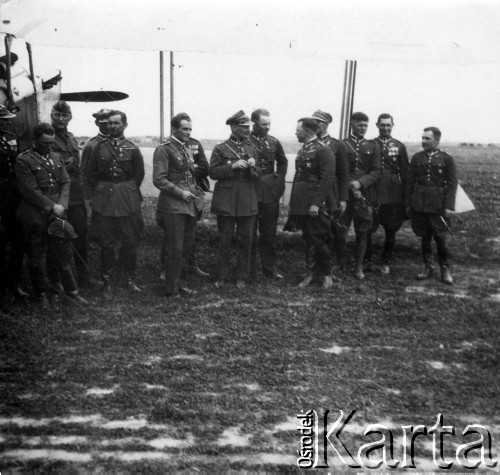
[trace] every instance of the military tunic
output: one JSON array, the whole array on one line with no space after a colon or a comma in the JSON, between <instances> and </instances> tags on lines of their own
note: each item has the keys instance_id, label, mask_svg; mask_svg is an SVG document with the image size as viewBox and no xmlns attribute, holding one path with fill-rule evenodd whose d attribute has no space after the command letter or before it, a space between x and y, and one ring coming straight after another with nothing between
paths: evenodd
<instances>
[{"instance_id":1,"label":"military tunic","mask_svg":"<svg viewBox=\"0 0 500 475\"><path fill-rule=\"evenodd\" d=\"M98 135L90 139L85 145L82 151L81 160L81 171L82 181L86 203L87 215L91 215L90 224L88 228L88 240L98 242L99 238L100 223L99 221L100 217L99 213L91 209L92 190L88 181L88 164L93 150L97 143L104 141L108 138L106 135L99 133Z\"/></svg>"},{"instance_id":2,"label":"military tunic","mask_svg":"<svg viewBox=\"0 0 500 475\"><path fill-rule=\"evenodd\" d=\"M330 136L331 135L327 135L320 138L322 142L330 147L334 153L336 161L336 178L334 181L334 193L338 198L339 201L348 201L349 183L349 169L347 151L345 143Z\"/></svg>"},{"instance_id":3,"label":"military tunic","mask_svg":"<svg viewBox=\"0 0 500 475\"><path fill-rule=\"evenodd\" d=\"M336 167L335 158L332 149L315 138L303 145L297 156L295 163L295 172L290 201L290 215L299 217L299 221L306 243L306 254L312 247L314 255L315 272L323 276L329 275L331 271L331 254L328 244L330 240L330 221L323 212L330 213L338 208L338 202L333 193ZM319 214L315 217L308 215L311 205L319 206Z\"/></svg>"},{"instance_id":4,"label":"military tunic","mask_svg":"<svg viewBox=\"0 0 500 475\"><path fill-rule=\"evenodd\" d=\"M336 176L334 181L333 192L339 201L347 202L349 190L349 170L347 152L346 146L344 142L333 138L328 134L320 138L322 142L330 147L334 153L336 164ZM333 239L330 243L330 248L332 253L334 252L336 256L338 264L343 268L346 258L345 233L344 229L332 221L330 225Z\"/></svg>"},{"instance_id":5,"label":"military tunic","mask_svg":"<svg viewBox=\"0 0 500 475\"><path fill-rule=\"evenodd\" d=\"M234 279L245 279L249 278L249 273L255 218L258 212L257 196L255 188L255 184L259 178L259 170L255 167L249 167L245 169L233 169L232 164L241 159L257 158L257 152L248 140L240 141L232 137L225 142L216 146L212 152L209 169L209 176L217 181L214 188L211 206L211 211L218 216L218 221L220 237L219 246L219 256L217 270L219 281L229 278L230 268L231 246L235 224L241 242L238 253L236 267L233 275Z\"/></svg>"},{"instance_id":6,"label":"military tunic","mask_svg":"<svg viewBox=\"0 0 500 475\"><path fill-rule=\"evenodd\" d=\"M164 259L165 271L166 294L170 296L178 293L179 289L186 286L189 259L193 248L195 231L198 213L202 211L204 204L203 193L195 183L195 163L192 149L171 136L165 143L156 148L153 158L153 184L161 191L158 201L156 218L158 225L164 230L164 244L163 248L165 255ZM197 196L196 200L185 201L182 197L183 191L188 191Z\"/></svg>"},{"instance_id":7,"label":"military tunic","mask_svg":"<svg viewBox=\"0 0 500 475\"><path fill-rule=\"evenodd\" d=\"M377 188L378 208L374 214L374 222L371 230L375 231L380 223L384 227L385 233L384 249L382 255L382 264L388 265L395 245L396 233L401 227L406 216L404 202L404 191L409 164L407 152L405 145L401 142L391 137L383 137L379 136L373 140L379 150L381 157L381 172Z\"/></svg>"},{"instance_id":8,"label":"military tunic","mask_svg":"<svg viewBox=\"0 0 500 475\"><path fill-rule=\"evenodd\" d=\"M110 137L103 141L97 142L92 151L87 168L88 181L92 191L92 209L100 215L100 229L98 236L102 250L101 257L101 268L103 280L108 284L116 264L115 246L120 243L120 260L127 279L134 279L137 263L137 247L141 239L144 225L141 212L141 199L140 186L144 177L144 163L142 154L137 146L123 137L117 138Z\"/></svg>"},{"instance_id":9,"label":"military tunic","mask_svg":"<svg viewBox=\"0 0 500 475\"><path fill-rule=\"evenodd\" d=\"M288 161L281 144L275 137L268 135L261 137L251 133L249 140L258 152L257 167L260 171L261 175L256 184L256 189L259 213L256 222L256 228L259 232L260 238L258 242L263 273L267 275L275 275L276 271L276 244L277 226L279 214L279 201L285 190L285 179L288 165ZM252 265L255 265L256 255L257 237L255 232L252 250Z\"/></svg>"},{"instance_id":10,"label":"military tunic","mask_svg":"<svg viewBox=\"0 0 500 475\"><path fill-rule=\"evenodd\" d=\"M78 237L74 241L74 261L82 283L88 283L90 278L88 270L88 261L87 238L88 229L87 220L87 214L85 206L85 198L83 182L80 163L80 149L76 140L73 134L69 132L59 133L56 129L55 140L52 149L62 157L65 167L70 177L71 182L69 200L67 214L67 219L72 225Z\"/></svg>"},{"instance_id":11,"label":"military tunic","mask_svg":"<svg viewBox=\"0 0 500 475\"><path fill-rule=\"evenodd\" d=\"M47 256L47 263L58 271L57 281L61 277L66 292L71 293L77 291L70 265L72 251L70 242L47 234L47 227L55 204L61 204L66 210L68 206L70 189L70 178L66 170L61 156L57 152L52 151L45 155L39 154L34 146L18 156L15 167L17 181L22 198L16 214L23 223L23 233L28 261L29 271L35 293L40 294L45 292L49 289L45 275L45 252Z\"/></svg>"},{"instance_id":12,"label":"military tunic","mask_svg":"<svg viewBox=\"0 0 500 475\"><path fill-rule=\"evenodd\" d=\"M380 175L381 162L380 161L380 154L376 145L372 142L363 138L359 139L352 135L344 140L347 149L349 168L350 182L357 181L361 184L361 192L365 201L357 204L353 197L351 190L349 193L349 199L343 220L348 228L353 220L356 233L368 233L372 222L372 209L368 209L361 213L361 207L365 205L372 208L377 205L377 194L376 185Z\"/></svg>"},{"instance_id":13,"label":"military tunic","mask_svg":"<svg viewBox=\"0 0 500 475\"><path fill-rule=\"evenodd\" d=\"M432 266L432 256L431 241L433 236L437 244L438 258L441 267L448 265L447 230L442 220L445 209L454 210L456 191L458 182L456 168L453 158L448 154L437 149L429 153L422 151L417 153L412 157L409 168L405 194L405 205L411 207L411 222L412 228L416 235L422 237L422 249L423 259L426 265Z\"/></svg>"},{"instance_id":14,"label":"military tunic","mask_svg":"<svg viewBox=\"0 0 500 475\"><path fill-rule=\"evenodd\" d=\"M22 234L22 224L16 216L15 213L20 200L20 195L16 181L15 170L16 159L18 152L18 147L17 136L7 131L0 131L0 300L7 288L15 289L18 286L22 269L23 257ZM10 251L7 255L7 247L10 247Z\"/></svg>"}]
</instances>

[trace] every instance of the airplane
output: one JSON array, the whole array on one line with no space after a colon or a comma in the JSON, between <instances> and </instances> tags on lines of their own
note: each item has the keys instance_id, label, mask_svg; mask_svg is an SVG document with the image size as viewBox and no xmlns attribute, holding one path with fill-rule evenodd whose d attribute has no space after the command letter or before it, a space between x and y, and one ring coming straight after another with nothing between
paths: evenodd
<instances>
[{"instance_id":1,"label":"airplane","mask_svg":"<svg viewBox=\"0 0 500 475\"><path fill-rule=\"evenodd\" d=\"M61 88L62 75L60 70L56 71L51 77L45 78L35 75L33 64L33 58L30 44L22 39L8 33L0 33L0 103L17 115L11 121L11 131L18 136L20 151L24 151L31 146L32 142L31 132L34 126L42 122L50 122L50 114L53 104L59 100L85 102L106 102L122 100L130 96L126 93L115 91L90 91L62 93Z\"/></svg>"}]
</instances>

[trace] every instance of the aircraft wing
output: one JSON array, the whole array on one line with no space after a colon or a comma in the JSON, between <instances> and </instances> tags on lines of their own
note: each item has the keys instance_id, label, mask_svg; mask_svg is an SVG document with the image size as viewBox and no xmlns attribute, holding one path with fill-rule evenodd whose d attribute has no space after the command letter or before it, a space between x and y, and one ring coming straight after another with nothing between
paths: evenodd
<instances>
[{"instance_id":1,"label":"aircraft wing","mask_svg":"<svg viewBox=\"0 0 500 475\"><path fill-rule=\"evenodd\" d=\"M117 101L125 99L129 97L129 95L125 93L116 91L86 91L84 92L61 93L60 98L62 100L68 101L83 102L106 102Z\"/></svg>"}]
</instances>

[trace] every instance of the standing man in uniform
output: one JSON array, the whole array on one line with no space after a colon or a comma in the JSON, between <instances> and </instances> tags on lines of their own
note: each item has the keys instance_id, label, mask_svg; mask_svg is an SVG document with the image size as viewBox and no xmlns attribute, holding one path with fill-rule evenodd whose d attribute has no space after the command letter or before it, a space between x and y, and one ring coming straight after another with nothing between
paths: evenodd
<instances>
[{"instance_id":1,"label":"standing man in uniform","mask_svg":"<svg viewBox=\"0 0 500 475\"><path fill-rule=\"evenodd\" d=\"M411 217L412 228L416 235L421 237L421 246L424 265L423 271L415 277L419 280L426 280L433 276L432 237L436 241L438 260L441 272L441 282L452 286L453 280L449 270L448 258L447 235L449 231L449 217L454 209L457 186L456 166L452 157L438 149L442 133L438 127L428 127L423 130L422 141L423 151L417 153L411 158L406 186L405 199L408 213Z\"/></svg>"},{"instance_id":2,"label":"standing man in uniform","mask_svg":"<svg viewBox=\"0 0 500 475\"><path fill-rule=\"evenodd\" d=\"M191 149L187 146L191 133L192 125L188 115L181 113L171 119L172 135L163 144L156 148L153 158L153 183L160 191L157 208L156 220L164 232L163 242L166 292L166 297L173 297L181 293L189 295L196 293L187 287L188 264L193 247L198 214L203 210L204 202L202 191L198 188L195 182L195 164Z\"/></svg>"},{"instance_id":3,"label":"standing man in uniform","mask_svg":"<svg viewBox=\"0 0 500 475\"><path fill-rule=\"evenodd\" d=\"M350 176L349 193L349 198L343 220L348 228L353 220L356 237L355 258L355 276L359 281L365 278L363 266L367 249L368 235L371 231L373 219L373 210L377 205L377 193L376 186L380 173L380 155L377 146L364 138L369 122L368 116L360 111L351 115L350 123L351 133L349 137L344 140L347 150ZM341 246L346 246L346 232ZM367 261L372 256L367 255Z\"/></svg>"},{"instance_id":4,"label":"standing man in uniform","mask_svg":"<svg viewBox=\"0 0 500 475\"><path fill-rule=\"evenodd\" d=\"M16 210L21 198L16 181L15 170L16 158L18 154L18 147L17 136L8 130L10 125L10 119L16 117L4 106L0 104L0 307L5 297L7 288L16 299L26 298L28 294L20 289L19 285L23 262L22 229L22 223L16 216ZM7 250L8 246L10 250L8 254Z\"/></svg>"},{"instance_id":5,"label":"standing man in uniform","mask_svg":"<svg viewBox=\"0 0 500 475\"><path fill-rule=\"evenodd\" d=\"M401 227L405 218L404 192L409 162L406 148L403 143L395 139L391 135L394 124L391 114L384 113L379 116L376 124L380 135L372 141L377 145L381 158L381 172L377 189L378 209L374 216L374 226L371 227L373 233L380 223L385 231L384 247L381 258L381 272L384 276L390 273L390 261L395 244L397 232ZM368 248L372 247L372 237L371 232L368 236Z\"/></svg>"},{"instance_id":6,"label":"standing man in uniform","mask_svg":"<svg viewBox=\"0 0 500 475\"><path fill-rule=\"evenodd\" d=\"M40 299L43 306L47 306L49 288L45 274L45 254L48 265L54 266L60 278L64 291L71 297L81 302L86 303L79 293L77 284L71 266L72 249L70 241L56 237L48 232L49 223L66 218L70 189L70 178L64 166L63 159L58 153L50 151L55 139L55 131L51 125L44 123L34 126L33 133L34 146L17 157L15 168L17 182L22 198L16 214L23 223L23 235L28 261L28 268L35 293Z\"/></svg>"},{"instance_id":7,"label":"standing man in uniform","mask_svg":"<svg viewBox=\"0 0 500 475\"><path fill-rule=\"evenodd\" d=\"M88 165L88 178L92 193L92 209L100 215L99 239L101 248L101 273L104 284L103 296L108 299L112 297L111 284L117 262L115 247L120 244L119 264L124 273L128 290L132 292L141 292L135 281L137 262L137 247L141 239L144 225L141 210L142 197L140 187L144 177L144 159L138 147L124 137L124 131L128 124L126 114L117 110L109 112L108 121L109 138L96 144L91 154Z\"/></svg>"},{"instance_id":8,"label":"standing man in uniform","mask_svg":"<svg viewBox=\"0 0 500 475\"><path fill-rule=\"evenodd\" d=\"M219 255L217 267L217 281L215 285L220 288L230 276L230 266L231 246L235 225L239 238L239 246L236 265L233 275L238 289L243 289L246 285L245 281L249 278L252 242L256 217L258 210L257 197L255 185L259 178L259 172L256 167L256 158L257 152L248 139L250 134L250 127L252 123L244 111L240 110L228 119L225 124L231 127L231 135L228 140L216 146L212 152L209 170L209 174L212 179L217 180L214 189L211 207L211 212L217 215L220 236L219 245Z\"/></svg>"},{"instance_id":9,"label":"standing man in uniform","mask_svg":"<svg viewBox=\"0 0 500 475\"><path fill-rule=\"evenodd\" d=\"M194 183L204 192L210 191L210 184L207 179L208 175L208 162L201 142L189 136L184 144L189 150L189 159L194 169ZM202 277L209 277L210 275L199 267L196 251L196 240L195 238L190 256L189 263L189 271L194 273ZM165 242L165 234L162 240L162 245L160 253L160 260L162 268L160 276L160 280L165 280L166 271L165 266L166 253ZM189 115L185 113L180 113L176 115L176 125L180 121L184 120L192 124L192 121ZM197 211L197 220L201 219L202 214L202 210ZM177 134L178 136L171 136L182 141L183 134ZM172 122L170 127L173 127Z\"/></svg>"},{"instance_id":10,"label":"standing man in uniform","mask_svg":"<svg viewBox=\"0 0 500 475\"><path fill-rule=\"evenodd\" d=\"M96 144L107 139L108 133L107 121L110 110L104 108L91 115L95 118L95 123L99 130L99 132L97 136L90 138L83 148L81 158L81 171L85 197L85 203L87 214L90 218L90 223L88 231L88 241L98 241L98 237L97 232L100 226L98 213L92 211L91 198L92 200L92 192L88 183L88 175L87 170L88 164L92 151Z\"/></svg>"},{"instance_id":11,"label":"standing man in uniform","mask_svg":"<svg viewBox=\"0 0 500 475\"><path fill-rule=\"evenodd\" d=\"M53 105L51 113L51 124L55 131L55 139L52 150L60 155L71 180L69 199L67 214L67 219L71 224L77 236L73 243L74 249L74 261L77 272L77 278L80 286L88 286L91 281L88 261L87 238L87 216L85 204L85 197L80 164L80 150L74 135L68 131L68 125L72 118L71 108L65 101L61 100ZM60 285L55 274L55 269L49 267L49 280L56 287Z\"/></svg>"},{"instance_id":12,"label":"standing man in uniform","mask_svg":"<svg viewBox=\"0 0 500 475\"><path fill-rule=\"evenodd\" d=\"M330 147L320 142L317 135L318 129L317 121L312 118L303 118L298 121L296 131L297 140L303 145L297 156L295 166L296 171L293 184L290 201L290 215L297 216L306 242L306 255L312 247L313 252L314 272L322 278L322 287L326 290L333 286L331 274L332 261L329 247L330 235L330 219L325 216L324 212L330 213L338 209L338 201L333 193L333 183L335 179L335 157ZM310 272L298 286L304 288L313 281L314 275Z\"/></svg>"},{"instance_id":13,"label":"standing man in uniform","mask_svg":"<svg viewBox=\"0 0 500 475\"><path fill-rule=\"evenodd\" d=\"M278 139L269 135L271 121L269 112L265 109L256 109L250 114L253 125L249 140L258 152L257 167L260 171L260 177L256 184L258 207L258 217L256 223L260 236L259 243L261 262L264 275L272 278L283 279L282 275L276 270L276 241L279 212L279 201L285 190L285 179L287 171L288 162L282 146ZM256 260L256 251L257 243L255 234L252 249L252 259Z\"/></svg>"},{"instance_id":14,"label":"standing man in uniform","mask_svg":"<svg viewBox=\"0 0 500 475\"><path fill-rule=\"evenodd\" d=\"M334 195L338 197L339 203L339 208L338 213L340 217L345 213L348 198L349 186L349 168L348 164L347 151L345 143L330 136L328 132L329 125L332 121L332 117L329 113L318 110L313 113L312 117L316 119L319 129L318 134L319 140L330 147L334 153L336 162L336 174L334 182ZM332 233L334 240L330 251L335 253L339 270L344 271L347 263L346 246L342 244L345 243L345 230L336 223L332 221L331 225Z\"/></svg>"}]
</instances>

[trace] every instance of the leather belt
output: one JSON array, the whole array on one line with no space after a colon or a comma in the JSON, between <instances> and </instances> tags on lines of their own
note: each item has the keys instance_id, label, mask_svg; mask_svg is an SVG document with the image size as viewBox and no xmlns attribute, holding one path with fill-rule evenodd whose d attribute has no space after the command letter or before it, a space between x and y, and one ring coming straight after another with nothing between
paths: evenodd
<instances>
[{"instance_id":1,"label":"leather belt","mask_svg":"<svg viewBox=\"0 0 500 475\"><path fill-rule=\"evenodd\" d=\"M133 178L121 177L109 177L105 178L99 179L99 181L107 183L120 183L124 182L133 181Z\"/></svg>"},{"instance_id":2,"label":"leather belt","mask_svg":"<svg viewBox=\"0 0 500 475\"><path fill-rule=\"evenodd\" d=\"M39 186L39 189L45 194L55 194L60 192L60 190L58 186L56 185L50 185L48 186Z\"/></svg>"}]
</instances>

